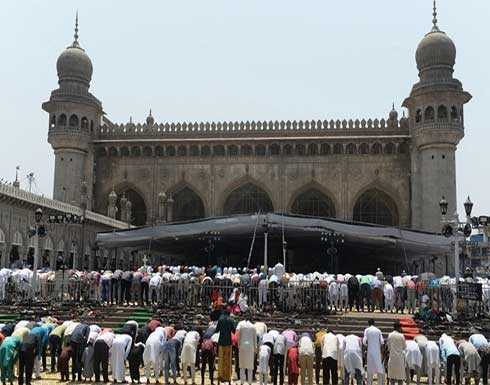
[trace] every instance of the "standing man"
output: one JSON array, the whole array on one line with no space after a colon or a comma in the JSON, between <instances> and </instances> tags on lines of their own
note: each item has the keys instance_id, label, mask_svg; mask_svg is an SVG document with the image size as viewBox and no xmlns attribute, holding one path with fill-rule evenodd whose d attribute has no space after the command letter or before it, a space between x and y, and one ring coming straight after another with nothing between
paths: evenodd
<instances>
[{"instance_id":1,"label":"standing man","mask_svg":"<svg viewBox=\"0 0 490 385\"><path fill-rule=\"evenodd\" d=\"M331 385L338 385L338 363L339 341L336 336L330 329L323 337L321 342L322 356L323 378L323 385L326 385L330 383L330 377L332 380Z\"/></svg>"},{"instance_id":2,"label":"standing man","mask_svg":"<svg viewBox=\"0 0 490 385\"><path fill-rule=\"evenodd\" d=\"M382 361L382 357L381 350L384 343L383 337L381 332L375 325L374 319L369 319L368 323L369 327L364 330L363 344L367 346L367 385L372 385L373 375L377 373L378 385L384 385L385 374L384 373L384 367Z\"/></svg>"},{"instance_id":3,"label":"standing man","mask_svg":"<svg viewBox=\"0 0 490 385\"><path fill-rule=\"evenodd\" d=\"M257 350L257 346L258 338L256 329L249 319L239 322L236 329L239 333L238 347L239 357L240 379L241 385L245 383L247 373L248 384L252 385L253 381L253 373L255 366L255 354Z\"/></svg>"},{"instance_id":4,"label":"standing man","mask_svg":"<svg viewBox=\"0 0 490 385\"><path fill-rule=\"evenodd\" d=\"M228 308L224 310L223 315L219 319L215 333L219 333L218 348L218 382L227 382L231 383L232 365L232 351L231 347L232 343L231 335L236 331L235 326L233 321L230 317L230 312Z\"/></svg>"},{"instance_id":5,"label":"standing man","mask_svg":"<svg viewBox=\"0 0 490 385\"><path fill-rule=\"evenodd\" d=\"M286 349L286 337L280 333L276 338L274 344L273 348L272 371L272 381L273 385L277 385L277 377L279 371L279 385L284 385L284 369Z\"/></svg>"},{"instance_id":6,"label":"standing man","mask_svg":"<svg viewBox=\"0 0 490 385\"><path fill-rule=\"evenodd\" d=\"M48 339L48 343L50 348L51 356L51 372L56 372L56 362L61 354L63 336L66 329L69 321L65 321L60 325L53 329L49 335Z\"/></svg>"},{"instance_id":7,"label":"standing man","mask_svg":"<svg viewBox=\"0 0 490 385\"><path fill-rule=\"evenodd\" d=\"M40 338L38 334L29 333L24 339L20 346L19 357L19 368L18 385L24 385L24 373L25 375L25 379L26 385L31 385L32 375L34 364L35 358L39 351L40 342Z\"/></svg>"},{"instance_id":8,"label":"standing man","mask_svg":"<svg viewBox=\"0 0 490 385\"><path fill-rule=\"evenodd\" d=\"M393 331L388 335L387 344L388 349L389 353L388 368L388 377L391 381L391 385L395 385L395 382L398 382L398 385L402 385L403 381L406 377L405 351L406 347L406 343L404 335L401 332L401 326L398 321L394 323Z\"/></svg>"},{"instance_id":9,"label":"standing man","mask_svg":"<svg viewBox=\"0 0 490 385\"><path fill-rule=\"evenodd\" d=\"M402 315L404 311L405 297L405 288L403 282L403 278L400 276L396 276L394 277L393 278L393 284L395 292L395 304L396 312L401 311Z\"/></svg>"},{"instance_id":10,"label":"standing man","mask_svg":"<svg viewBox=\"0 0 490 385\"><path fill-rule=\"evenodd\" d=\"M300 371L301 381L301 385L313 385L313 376L314 354L315 354L314 345L308 333L303 333L299 341L298 347L299 357Z\"/></svg>"},{"instance_id":11,"label":"standing man","mask_svg":"<svg viewBox=\"0 0 490 385\"><path fill-rule=\"evenodd\" d=\"M102 366L102 374L104 382L109 382L108 372L109 352L112 346L115 335L112 331L112 329L104 329L100 335L96 338L94 346L94 368L95 382L100 382L100 370Z\"/></svg>"},{"instance_id":12,"label":"standing man","mask_svg":"<svg viewBox=\"0 0 490 385\"><path fill-rule=\"evenodd\" d=\"M83 353L87 344L90 333L90 329L89 325L83 323L79 323L76 327L71 335L70 344L72 348L72 381L75 381L78 376L78 381L82 381L82 365Z\"/></svg>"},{"instance_id":13,"label":"standing man","mask_svg":"<svg viewBox=\"0 0 490 385\"><path fill-rule=\"evenodd\" d=\"M146 341L145 350L144 348L143 358L145 369L145 376L147 380L147 383L149 383L151 374L151 369L153 368L155 380L158 381L160 375L161 365L163 357L163 349L167 341L167 334L165 328L159 326L150 335Z\"/></svg>"},{"instance_id":14,"label":"standing man","mask_svg":"<svg viewBox=\"0 0 490 385\"><path fill-rule=\"evenodd\" d=\"M349 385L351 377L355 375L356 383L358 385L362 385L363 365L362 340L357 336L352 334L345 337L344 350L344 385Z\"/></svg>"}]
</instances>

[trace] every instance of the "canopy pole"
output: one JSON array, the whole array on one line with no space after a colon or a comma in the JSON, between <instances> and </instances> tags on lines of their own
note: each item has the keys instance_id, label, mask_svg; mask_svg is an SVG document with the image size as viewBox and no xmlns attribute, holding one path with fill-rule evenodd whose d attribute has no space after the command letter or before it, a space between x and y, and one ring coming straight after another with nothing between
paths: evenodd
<instances>
[{"instance_id":1,"label":"canopy pole","mask_svg":"<svg viewBox=\"0 0 490 385\"><path fill-rule=\"evenodd\" d=\"M283 262L284 268L286 271L286 244L285 240L284 221L284 211L282 214L282 244L283 258Z\"/></svg>"},{"instance_id":2,"label":"canopy pole","mask_svg":"<svg viewBox=\"0 0 490 385\"><path fill-rule=\"evenodd\" d=\"M249 268L250 263L253 249L256 237L256 233L259 220L260 216L260 208L259 211L257 214L257 220L255 225L254 230L253 236L250 248L249 253L247 264L247 268Z\"/></svg>"}]
</instances>

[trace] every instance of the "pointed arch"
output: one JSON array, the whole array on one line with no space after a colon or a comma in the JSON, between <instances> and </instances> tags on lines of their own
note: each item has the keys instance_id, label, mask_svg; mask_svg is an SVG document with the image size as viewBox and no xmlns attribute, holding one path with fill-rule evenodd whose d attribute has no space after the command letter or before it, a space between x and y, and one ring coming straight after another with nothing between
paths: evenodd
<instances>
[{"instance_id":1,"label":"pointed arch","mask_svg":"<svg viewBox=\"0 0 490 385\"><path fill-rule=\"evenodd\" d=\"M18 231L17 230L14 234L13 238L12 245L18 246L22 246L23 245L23 241L21 233Z\"/></svg>"},{"instance_id":2,"label":"pointed arch","mask_svg":"<svg viewBox=\"0 0 490 385\"><path fill-rule=\"evenodd\" d=\"M274 210L271 198L269 194L257 184L250 180L243 183L230 191L227 195L224 201L223 210L224 215L255 213L259 211L264 212L273 212Z\"/></svg>"},{"instance_id":3,"label":"pointed arch","mask_svg":"<svg viewBox=\"0 0 490 385\"><path fill-rule=\"evenodd\" d=\"M171 190L171 194L174 201L173 206L173 218L172 220L177 222L197 219L205 217L205 210L203 201L195 189L186 184L183 184Z\"/></svg>"},{"instance_id":4,"label":"pointed arch","mask_svg":"<svg viewBox=\"0 0 490 385\"><path fill-rule=\"evenodd\" d=\"M57 249L59 249L56 251L60 252L64 252L64 240L59 240Z\"/></svg>"},{"instance_id":5,"label":"pointed arch","mask_svg":"<svg viewBox=\"0 0 490 385\"><path fill-rule=\"evenodd\" d=\"M291 213L303 215L336 218L336 208L334 201L331 197L331 194L322 186L317 183L311 183L305 186L304 186L294 193L289 205Z\"/></svg>"},{"instance_id":6,"label":"pointed arch","mask_svg":"<svg viewBox=\"0 0 490 385\"><path fill-rule=\"evenodd\" d=\"M131 224L138 226L142 226L146 225L147 217L147 208L149 207L146 201L143 191L133 184L125 181L113 187L118 197L116 203L118 210L116 217L116 219L120 220L121 212L120 200L123 194L132 203L131 209L132 217ZM113 189L110 186L104 193L105 200L104 203L104 210L107 210L109 192Z\"/></svg>"},{"instance_id":7,"label":"pointed arch","mask_svg":"<svg viewBox=\"0 0 490 385\"><path fill-rule=\"evenodd\" d=\"M47 236L44 240L44 250L47 250L52 251L53 249L53 244L52 240L50 236Z\"/></svg>"},{"instance_id":8,"label":"pointed arch","mask_svg":"<svg viewBox=\"0 0 490 385\"><path fill-rule=\"evenodd\" d=\"M363 191L358 197L355 202L353 210L353 221L371 223L389 226L399 226L399 209L394 199L384 191L376 187L372 187Z\"/></svg>"}]
</instances>

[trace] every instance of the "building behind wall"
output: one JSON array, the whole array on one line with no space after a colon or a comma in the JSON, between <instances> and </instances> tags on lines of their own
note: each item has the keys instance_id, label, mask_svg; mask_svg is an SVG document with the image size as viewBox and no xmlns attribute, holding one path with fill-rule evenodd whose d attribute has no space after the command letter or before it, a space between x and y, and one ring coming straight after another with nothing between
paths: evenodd
<instances>
[{"instance_id":1,"label":"building behind wall","mask_svg":"<svg viewBox=\"0 0 490 385\"><path fill-rule=\"evenodd\" d=\"M55 152L54 198L65 202L77 204L81 198L75 186L87 182L91 210L119 219L128 220L135 225L150 225L167 221L177 221L213 216L262 211L289 212L440 232L439 201L444 194L449 203L449 212L454 212L456 200L455 154L457 146L464 135L463 106L472 98L453 75L457 49L453 42L438 26L435 11L432 28L419 44L416 51L416 63L420 75L403 105L406 110L401 117L393 106L385 118L332 120L321 117L302 121L281 120L255 121L157 123L151 111L144 123L113 123L103 110L101 102L89 92L93 69L92 61L78 42L78 25L74 42L58 57L57 66L59 85L43 108L49 115L48 139ZM407 61L413 50L407 49Z\"/></svg>"}]
</instances>

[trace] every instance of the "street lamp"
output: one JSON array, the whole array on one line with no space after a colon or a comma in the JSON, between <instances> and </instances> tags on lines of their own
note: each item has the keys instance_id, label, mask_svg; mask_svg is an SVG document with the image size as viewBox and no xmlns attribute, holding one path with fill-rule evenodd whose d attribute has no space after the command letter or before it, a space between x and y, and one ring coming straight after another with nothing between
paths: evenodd
<instances>
[{"instance_id":1,"label":"street lamp","mask_svg":"<svg viewBox=\"0 0 490 385\"><path fill-rule=\"evenodd\" d=\"M444 196L443 196L439 204L441 212L443 218L442 221L444 225L442 229L443 234L447 237L454 235L454 256L455 274L456 284L458 284L460 279L459 258L459 231L460 225L464 230L463 232L466 238L471 235L471 230L470 217L473 205L468 195L468 197L464 204L465 212L468 219L464 222L460 222L458 213L456 211L452 220L446 220L446 216L448 207L448 203Z\"/></svg>"},{"instance_id":2,"label":"street lamp","mask_svg":"<svg viewBox=\"0 0 490 385\"><path fill-rule=\"evenodd\" d=\"M45 227L41 223L43 215L43 212L41 208L37 208L34 213L35 223L34 228L30 230L30 234L34 237L34 253L33 264L32 287L32 296L35 297L37 288L37 274L39 259L39 237L43 237L46 235L46 231Z\"/></svg>"},{"instance_id":3,"label":"street lamp","mask_svg":"<svg viewBox=\"0 0 490 385\"><path fill-rule=\"evenodd\" d=\"M338 248L344 244L344 235L340 233L337 233L333 230L327 231L329 232L323 231L321 233L321 242L326 243L328 247L327 250L327 254L331 259L332 270L336 272L338 271Z\"/></svg>"}]
</instances>

